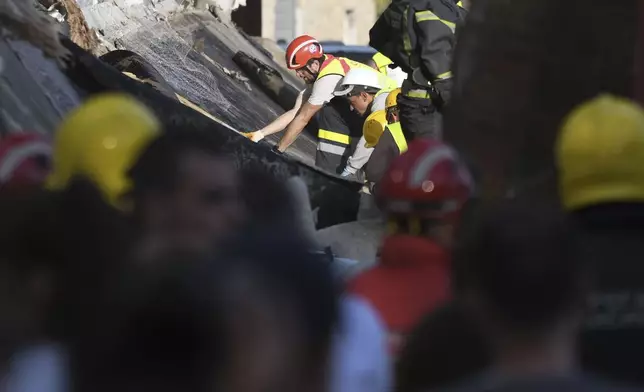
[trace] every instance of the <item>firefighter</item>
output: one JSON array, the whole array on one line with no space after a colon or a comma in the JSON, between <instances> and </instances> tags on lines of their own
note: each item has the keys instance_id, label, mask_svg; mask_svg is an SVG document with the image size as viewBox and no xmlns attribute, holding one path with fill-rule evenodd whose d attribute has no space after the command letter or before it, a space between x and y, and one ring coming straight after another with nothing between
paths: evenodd
<instances>
[{"instance_id":1,"label":"firefighter","mask_svg":"<svg viewBox=\"0 0 644 392\"><path fill-rule=\"evenodd\" d=\"M377 21L370 31L370 45L388 57L408 75L402 87L402 93L398 99L401 125L408 139L426 136L436 138L440 137L441 118L440 113L444 112L450 100L452 83L451 61L456 41L455 34L457 26L463 21L466 11L454 1L430 0L394 0Z\"/></svg>"},{"instance_id":2,"label":"firefighter","mask_svg":"<svg viewBox=\"0 0 644 392\"><path fill-rule=\"evenodd\" d=\"M364 119L366 115L370 120L376 113L384 111L390 92L395 89L395 83L389 78L382 74L370 69L355 69L348 72L343 79L340 88L333 94L337 97L345 97L348 101L352 109ZM373 150L373 146L367 145L363 131L363 135L358 142L352 155L348 158L347 163L341 175L342 177L355 176L361 178L357 174L363 167L369 159Z\"/></svg>"},{"instance_id":3,"label":"firefighter","mask_svg":"<svg viewBox=\"0 0 644 392\"><path fill-rule=\"evenodd\" d=\"M346 74L353 69L365 69L372 70L369 66L349 59L325 54L319 41L311 36L304 35L297 38L290 43L286 51L286 63L288 68L296 71L297 76L306 82L308 86L299 96L294 107L260 130L245 135L256 143L266 136L287 129L282 138L273 149L276 153L282 153L291 145L313 117L317 114L319 127L318 134L319 139L316 155L316 165L324 170L338 174L342 173L361 136L363 120L358 113L353 112L344 98L334 96L334 93Z\"/></svg>"},{"instance_id":4,"label":"firefighter","mask_svg":"<svg viewBox=\"0 0 644 392\"><path fill-rule=\"evenodd\" d=\"M372 186L381 180L392 161L398 156L408 150L407 141L403 133L399 120L399 110L397 105L397 101L402 89L396 89L389 94L386 101L386 116L387 126L381 131L379 136L371 138L376 139L373 143L375 147L367 164L365 172L368 181ZM378 125L370 124L372 128L368 130L366 123L364 128L365 135L375 133L377 134L378 130L372 130Z\"/></svg>"},{"instance_id":5,"label":"firefighter","mask_svg":"<svg viewBox=\"0 0 644 392\"><path fill-rule=\"evenodd\" d=\"M459 223L463 208L472 195L474 187L471 175L454 150L441 142L429 139L420 139L410 143L408 151L394 161L377 189L376 197L381 208L386 214L389 232L382 245L379 265L359 275L349 283L349 292L365 299L378 311L389 332L390 348L394 354L405 337L426 313L434 309L449 297L451 265L449 255L454 243L455 231Z\"/></svg>"}]
</instances>

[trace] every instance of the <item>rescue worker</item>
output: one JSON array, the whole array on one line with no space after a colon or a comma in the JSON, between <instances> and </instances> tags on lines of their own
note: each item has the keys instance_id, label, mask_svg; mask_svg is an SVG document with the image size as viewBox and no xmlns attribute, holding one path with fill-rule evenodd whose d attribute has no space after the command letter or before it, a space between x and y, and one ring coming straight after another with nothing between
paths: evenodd
<instances>
[{"instance_id":1,"label":"rescue worker","mask_svg":"<svg viewBox=\"0 0 644 392\"><path fill-rule=\"evenodd\" d=\"M367 180L370 184L377 184L383 177L385 173L394 159L401 154L407 151L408 146L399 121L399 113L397 101L402 89L396 89L389 94L386 101L386 117L387 125L378 137L372 154L367 164L365 172ZM369 124L365 123L365 127L371 126L371 129L365 129L365 135L379 132L379 129L373 130L378 124Z\"/></svg>"},{"instance_id":2,"label":"rescue worker","mask_svg":"<svg viewBox=\"0 0 644 392\"><path fill-rule=\"evenodd\" d=\"M388 57L408 75L402 87L402 93L397 100L400 111L400 121L408 139L425 136L436 138L440 138L441 118L440 113L444 112L450 100L452 85L451 61L456 41L455 34L457 26L465 19L466 11L454 1L432 0L394 0L376 22L370 31L370 45Z\"/></svg>"},{"instance_id":3,"label":"rescue worker","mask_svg":"<svg viewBox=\"0 0 644 392\"><path fill-rule=\"evenodd\" d=\"M47 180L47 188L54 190L64 190L76 176L85 177L98 187L106 200L115 207L122 208L128 207L125 197L132 187L126 173L133 165L140 154L161 131L161 124L149 109L130 96L120 93L107 93L92 97L69 114L62 122L56 132L54 143L53 162L53 171Z\"/></svg>"},{"instance_id":4,"label":"rescue worker","mask_svg":"<svg viewBox=\"0 0 644 392\"><path fill-rule=\"evenodd\" d=\"M556 146L560 196L563 206L579 224L584 246L588 249L585 255L594 265L594 289L589 301L590 309L581 343L583 365L585 369L619 381L644 386L644 376L640 366L644 361L644 264L641 259L644 252L644 160L644 111L636 104L622 98L604 95L583 104L569 115L562 128Z\"/></svg>"},{"instance_id":5,"label":"rescue worker","mask_svg":"<svg viewBox=\"0 0 644 392\"><path fill-rule=\"evenodd\" d=\"M28 132L24 133L12 134L4 138L0 142L0 189L12 188L39 187L43 185L51 169L52 151L51 143L49 139L37 133Z\"/></svg>"},{"instance_id":6,"label":"rescue worker","mask_svg":"<svg viewBox=\"0 0 644 392\"><path fill-rule=\"evenodd\" d=\"M337 97L345 97L348 101L352 109L363 118L369 114L370 118L373 113L384 111L389 93L395 89L395 84L392 80L381 74L371 69L355 69L348 72L342 81L339 89L333 93ZM342 177L355 176L367 162L373 150L373 146L368 147L363 133L352 155L348 158L346 166L341 174Z\"/></svg>"},{"instance_id":7,"label":"rescue worker","mask_svg":"<svg viewBox=\"0 0 644 392\"><path fill-rule=\"evenodd\" d=\"M345 99L334 97L334 92L346 74L353 69L371 69L369 66L346 58L325 55L322 46L318 40L308 35L303 35L292 41L286 49L286 63L288 68L296 71L297 76L306 82L308 86L299 96L293 108L280 116L270 124L259 130L245 134L250 139L257 142L267 136L286 129L285 134L273 150L278 153L282 153L291 145L313 117L317 114L319 127L318 134L319 139L316 156L316 166L333 173L342 174L349 157L360 139L363 121L358 114L352 111Z\"/></svg>"},{"instance_id":8,"label":"rescue worker","mask_svg":"<svg viewBox=\"0 0 644 392\"><path fill-rule=\"evenodd\" d=\"M381 73L388 76L397 82L397 87L401 87L405 79L407 79L407 75L400 67L396 67L393 63L393 61L378 51L367 63L367 64Z\"/></svg>"},{"instance_id":9,"label":"rescue worker","mask_svg":"<svg viewBox=\"0 0 644 392\"><path fill-rule=\"evenodd\" d=\"M449 297L450 285L450 251L454 243L455 232L464 206L472 195L474 187L472 177L453 149L443 143L429 139L421 139L410 143L409 150L394 161L381 182L376 194L380 206L387 216L389 233L382 245L379 265L360 274L348 284L348 291L367 300L379 313L389 332L390 349L395 354L406 336L425 314L443 303Z\"/></svg>"}]
</instances>

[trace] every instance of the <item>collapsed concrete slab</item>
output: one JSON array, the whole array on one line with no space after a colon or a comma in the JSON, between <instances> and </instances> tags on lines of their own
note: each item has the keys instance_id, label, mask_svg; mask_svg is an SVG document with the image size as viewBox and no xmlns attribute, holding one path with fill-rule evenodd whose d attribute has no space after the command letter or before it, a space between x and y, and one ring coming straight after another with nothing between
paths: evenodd
<instances>
[{"instance_id":1,"label":"collapsed concrete slab","mask_svg":"<svg viewBox=\"0 0 644 392\"><path fill-rule=\"evenodd\" d=\"M146 7L133 19L131 11L112 14L115 20L126 21L125 31L114 28L111 43L116 47L139 49L139 56L153 65L172 91L165 93L130 77L83 50L68 40L63 41L72 55L67 69L62 70L56 62L46 59L37 47L8 38L0 39L0 54L3 66L0 76L0 131L7 132L31 129L51 134L62 117L88 95L110 90L125 91L135 96L152 108L166 126L203 129L213 133L227 151L234 153L240 168L260 164L279 177L301 176L308 187L313 208L318 209L318 226L323 227L356 219L359 185L321 171L312 165L316 142L303 134L285 157L270 152L270 143L254 144L236 131L257 129L283 112L283 108L264 93L261 88L245 77L231 57L242 48L266 64L273 64L270 56L233 27L223 23L209 12L192 10L163 17ZM111 2L120 10L136 7L129 2ZM284 81L294 78L275 64ZM90 7L105 7L105 2L91 2ZM104 33L113 27L103 23ZM108 35L102 35L101 42L108 42ZM172 93L183 96L183 100L172 97ZM144 2L159 6L162 2ZM159 55L160 48L166 56Z\"/></svg>"}]
</instances>

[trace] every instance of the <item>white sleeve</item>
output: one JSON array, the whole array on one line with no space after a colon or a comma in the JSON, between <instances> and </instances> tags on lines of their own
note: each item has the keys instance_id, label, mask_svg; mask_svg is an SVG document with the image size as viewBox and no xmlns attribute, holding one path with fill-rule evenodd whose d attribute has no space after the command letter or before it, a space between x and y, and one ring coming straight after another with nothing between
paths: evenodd
<instances>
[{"instance_id":1,"label":"white sleeve","mask_svg":"<svg viewBox=\"0 0 644 392\"><path fill-rule=\"evenodd\" d=\"M378 111L387 109L386 108L386 100L389 95L389 93L384 93L375 98L372 104L371 111L372 113Z\"/></svg>"},{"instance_id":2,"label":"white sleeve","mask_svg":"<svg viewBox=\"0 0 644 392\"><path fill-rule=\"evenodd\" d=\"M392 363L387 350L387 333L375 310L365 301L355 296L348 295L341 298L341 315L342 324L333 345L333 356L331 364L331 379L330 392L390 392L393 378Z\"/></svg>"},{"instance_id":3,"label":"white sleeve","mask_svg":"<svg viewBox=\"0 0 644 392\"><path fill-rule=\"evenodd\" d=\"M334 93L337 87L341 82L344 76L338 75L326 75L315 82L312 89L311 94L308 100L311 105L321 106L330 101L334 98Z\"/></svg>"},{"instance_id":4,"label":"white sleeve","mask_svg":"<svg viewBox=\"0 0 644 392\"><path fill-rule=\"evenodd\" d=\"M364 135L362 135L352 155L348 158L346 168L347 171L352 174L356 173L359 170L367 163L370 157L374 150L374 147L369 148L365 146L366 142Z\"/></svg>"}]
</instances>

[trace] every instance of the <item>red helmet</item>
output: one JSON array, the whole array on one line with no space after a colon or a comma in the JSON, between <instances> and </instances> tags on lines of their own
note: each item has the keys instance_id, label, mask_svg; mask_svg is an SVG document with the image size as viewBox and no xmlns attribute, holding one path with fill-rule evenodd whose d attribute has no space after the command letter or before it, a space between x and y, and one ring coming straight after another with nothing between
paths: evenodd
<instances>
[{"instance_id":1,"label":"red helmet","mask_svg":"<svg viewBox=\"0 0 644 392\"><path fill-rule=\"evenodd\" d=\"M20 133L10 135L0 140L0 187L13 186L38 186L43 184L49 174L51 168L52 154L52 148L50 140L40 134L34 133Z\"/></svg>"},{"instance_id":2,"label":"red helmet","mask_svg":"<svg viewBox=\"0 0 644 392\"><path fill-rule=\"evenodd\" d=\"M303 35L294 39L288 46L286 52L286 62L288 69L295 70L305 67L311 59L318 59L324 56L324 54L322 46L318 40L308 35Z\"/></svg>"},{"instance_id":3,"label":"red helmet","mask_svg":"<svg viewBox=\"0 0 644 392\"><path fill-rule=\"evenodd\" d=\"M403 215L413 215L419 217L434 219L447 219L458 215L464 204L472 195L474 190L474 182L469 171L453 149L444 143L429 139L418 139L410 143L408 151L397 158L393 161L385 176L378 185L377 192L379 203L387 213Z\"/></svg>"}]
</instances>

